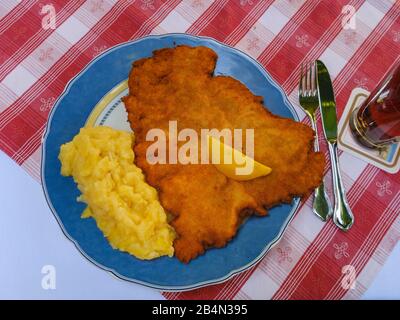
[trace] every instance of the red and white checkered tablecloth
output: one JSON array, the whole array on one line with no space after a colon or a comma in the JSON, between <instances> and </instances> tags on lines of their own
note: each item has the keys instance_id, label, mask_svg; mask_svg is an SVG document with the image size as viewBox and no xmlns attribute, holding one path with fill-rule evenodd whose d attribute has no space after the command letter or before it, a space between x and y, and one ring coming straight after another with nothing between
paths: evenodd
<instances>
[{"instance_id":1,"label":"red and white checkered tablecloth","mask_svg":"<svg viewBox=\"0 0 400 320\"><path fill-rule=\"evenodd\" d=\"M138 0L122 1L100 0L80 1L7 0L0 3L0 148L40 182L41 139L49 111L69 80L103 50L122 42L151 34L181 32L212 37L246 52L258 60L284 89L303 121L307 121L298 107L296 87L298 82L300 64L304 61L319 58L327 64L332 77L340 116L353 87L363 87L371 90L399 58L400 46L400 1L392 0L231 0L170 0ZM361 296L383 264L400 237L400 173L390 175L346 153L340 153L340 160L344 182L356 221L350 232L345 233L337 229L331 222L323 223L314 216L310 208L311 198L304 201L280 241L257 266L224 283L188 292L164 293L167 299L353 299ZM55 30L42 28L42 6L52 4L56 12L56 26ZM354 6L356 29L343 27L346 5ZM355 288L350 288L346 283L347 275L343 266L352 265L357 277ZM331 186L329 168L327 164L327 186ZM326 152L326 144L321 149Z\"/></svg>"}]
</instances>

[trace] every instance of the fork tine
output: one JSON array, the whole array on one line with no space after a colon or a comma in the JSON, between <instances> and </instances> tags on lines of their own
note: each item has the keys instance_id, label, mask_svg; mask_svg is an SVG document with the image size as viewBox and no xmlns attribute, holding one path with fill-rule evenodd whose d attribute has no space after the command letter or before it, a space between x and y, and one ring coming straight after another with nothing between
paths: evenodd
<instances>
[{"instance_id":1,"label":"fork tine","mask_svg":"<svg viewBox=\"0 0 400 320\"><path fill-rule=\"evenodd\" d=\"M313 75L314 77L313 70L313 62L311 61L309 62L310 66L310 89L309 87L310 92L310 96L314 95L313 94L313 83L314 79Z\"/></svg>"},{"instance_id":2,"label":"fork tine","mask_svg":"<svg viewBox=\"0 0 400 320\"><path fill-rule=\"evenodd\" d=\"M302 96L303 94L303 87L304 89L303 82L303 63L301 63L300 68L300 74L299 89L299 96Z\"/></svg>"},{"instance_id":3,"label":"fork tine","mask_svg":"<svg viewBox=\"0 0 400 320\"><path fill-rule=\"evenodd\" d=\"M307 95L310 96L311 96L311 90L312 92L311 83L311 65L310 61L307 61Z\"/></svg>"},{"instance_id":4,"label":"fork tine","mask_svg":"<svg viewBox=\"0 0 400 320\"><path fill-rule=\"evenodd\" d=\"M304 95L307 96L308 90L308 66L307 62L305 62L304 67Z\"/></svg>"},{"instance_id":5,"label":"fork tine","mask_svg":"<svg viewBox=\"0 0 400 320\"><path fill-rule=\"evenodd\" d=\"M312 67L313 75L313 89L312 93L315 97L317 94L317 87L316 83L317 79L316 64L315 60L314 59Z\"/></svg>"}]
</instances>

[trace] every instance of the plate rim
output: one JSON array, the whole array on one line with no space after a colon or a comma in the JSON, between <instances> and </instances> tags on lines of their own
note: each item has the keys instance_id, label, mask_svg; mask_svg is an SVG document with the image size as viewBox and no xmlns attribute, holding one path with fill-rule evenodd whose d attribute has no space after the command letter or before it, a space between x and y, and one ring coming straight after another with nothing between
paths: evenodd
<instances>
[{"instance_id":1,"label":"plate rim","mask_svg":"<svg viewBox=\"0 0 400 320\"><path fill-rule=\"evenodd\" d=\"M167 33L160 35L149 35L133 40L126 41L113 46L104 51L89 62L86 66L67 82L62 92L56 100L48 116L44 132L41 141L41 159L40 176L42 189L48 206L66 238L72 242L76 248L86 259L97 267L107 272L118 279L141 285L166 292L176 292L193 290L212 285L220 284L249 269L259 262L279 241L282 237L285 230L294 217L297 210L300 204L300 198L294 198L292 202L292 208L275 238L268 243L261 253L253 260L237 269L232 270L222 277L195 283L191 285L175 286L164 286L124 276L114 269L107 267L93 259L83 250L75 239L69 234L53 206L48 193L46 182L44 178L46 150L46 141L51 130L51 121L61 101L69 92L74 83L96 62L108 54L125 46L144 41L149 38L158 39L174 36L186 37L199 40L204 40L212 42L219 46L226 47L232 50L250 60L278 91L280 94L284 103L289 109L295 121L299 122L299 117L295 109L290 102L283 90L258 61L240 49L233 47L211 37L192 35L184 33Z\"/></svg>"}]
</instances>

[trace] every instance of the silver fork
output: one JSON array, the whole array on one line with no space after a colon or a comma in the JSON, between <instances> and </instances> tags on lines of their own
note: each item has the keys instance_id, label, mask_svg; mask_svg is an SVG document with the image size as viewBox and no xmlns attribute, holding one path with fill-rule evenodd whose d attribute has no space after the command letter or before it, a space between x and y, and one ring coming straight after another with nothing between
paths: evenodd
<instances>
[{"instance_id":1,"label":"silver fork","mask_svg":"<svg viewBox=\"0 0 400 320\"><path fill-rule=\"evenodd\" d=\"M318 133L316 123L316 114L319 104L316 83L316 67L315 62L311 63L307 62L305 65L301 64L301 71L298 95L300 104L305 113L309 116L312 128L315 132L314 149L315 151L319 151ZM333 213L332 206L325 190L324 183L322 180L321 185L315 189L314 193L313 208L313 212L325 222Z\"/></svg>"}]
</instances>

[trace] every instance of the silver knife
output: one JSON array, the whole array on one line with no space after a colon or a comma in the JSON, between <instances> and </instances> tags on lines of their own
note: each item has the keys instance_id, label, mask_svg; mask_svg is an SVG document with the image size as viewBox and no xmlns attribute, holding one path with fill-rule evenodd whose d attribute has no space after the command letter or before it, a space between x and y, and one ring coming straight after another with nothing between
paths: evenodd
<instances>
[{"instance_id":1,"label":"silver knife","mask_svg":"<svg viewBox=\"0 0 400 320\"><path fill-rule=\"evenodd\" d=\"M349 230L354 222L354 217L347 201L341 178L338 159L337 146L337 121L336 106L332 83L329 73L325 65L321 61L317 60L317 83L318 93L321 115L325 137L328 143L332 169L335 202L334 206L333 219L334 223L342 230Z\"/></svg>"}]
</instances>

